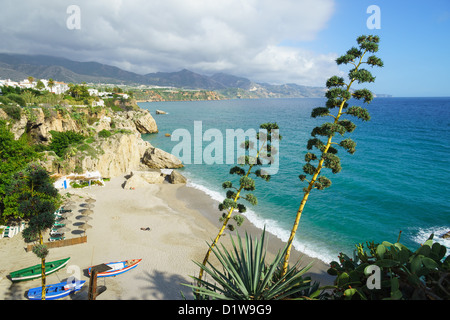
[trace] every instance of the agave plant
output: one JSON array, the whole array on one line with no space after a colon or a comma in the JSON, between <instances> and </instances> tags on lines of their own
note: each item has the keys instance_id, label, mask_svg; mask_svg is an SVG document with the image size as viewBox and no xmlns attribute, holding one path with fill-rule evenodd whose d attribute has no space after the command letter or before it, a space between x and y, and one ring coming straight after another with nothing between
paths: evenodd
<instances>
[{"instance_id":1,"label":"agave plant","mask_svg":"<svg viewBox=\"0 0 450 320\"><path fill-rule=\"evenodd\" d=\"M212 251L222 267L222 271L208 261L207 265L195 262L212 280L202 280L197 277L193 277L197 286L184 284L192 288L197 299L244 300L273 300L293 298L301 298L303 292L311 293L311 280L303 275L311 268L311 263L305 267L298 268L299 261L282 276L280 267L286 252L287 246L277 254L271 263L266 264L265 229L259 240L253 241L246 232L245 241L237 234L237 242L231 237L232 249L228 250L222 243L220 249L217 245ZM319 293L315 291L311 294L315 295Z\"/></svg>"}]
</instances>

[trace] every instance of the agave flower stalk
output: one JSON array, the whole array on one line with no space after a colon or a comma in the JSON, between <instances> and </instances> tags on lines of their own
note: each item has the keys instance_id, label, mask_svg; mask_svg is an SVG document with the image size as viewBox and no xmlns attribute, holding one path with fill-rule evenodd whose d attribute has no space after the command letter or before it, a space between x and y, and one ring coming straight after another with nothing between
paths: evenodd
<instances>
[{"instance_id":1,"label":"agave flower stalk","mask_svg":"<svg viewBox=\"0 0 450 320\"><path fill-rule=\"evenodd\" d=\"M260 129L267 130L267 134L263 134L259 133L256 138L260 141L260 148L257 152L255 157L245 156L238 161L242 165L250 165L247 171L237 165L230 170L230 174L235 174L241 176L239 181L240 185L238 189L234 187L231 181L224 182L222 186L225 189L230 189L227 193L227 197L223 202L219 204L219 211L228 210L222 216L220 220L222 225L217 235L210 246L201 265L206 266L211 253L214 248L225 231L227 227L231 230L235 229L229 223L236 208L240 214L246 211L246 206L238 202L239 199L244 199L253 205L257 205L257 198L253 194L241 195L243 191L251 191L255 190L255 181L249 176L252 174L269 182L270 177L261 170L252 171L255 166L261 166L266 158L270 163L273 159L273 155L278 151L272 145L272 141L281 138L278 134L279 126L275 123L265 123L260 126ZM247 150L254 148L254 142L247 141L241 146ZM239 227L243 223L244 218L238 214L233 217ZM199 286L203 276L204 268L200 268L198 280Z\"/></svg>"},{"instance_id":2,"label":"agave flower stalk","mask_svg":"<svg viewBox=\"0 0 450 320\"><path fill-rule=\"evenodd\" d=\"M322 168L331 169L332 173L338 173L341 169L340 159L337 155L337 150L334 145L340 146L352 155L355 151L356 143L351 139L344 139L338 143L332 141L337 132L342 136L348 132L353 132L356 127L354 123L341 117L345 115L356 117L363 121L371 120L367 109L357 106L348 107L348 101L352 98L363 101L368 104L373 100L373 95L368 89L350 90L355 81L357 83L374 82L375 77L367 70L360 67L365 64L372 66L383 67L383 62L373 54L364 61L365 54L378 52L379 36L361 36L356 39L360 48L353 47L335 61L338 65L349 64L353 66L348 75L349 82L345 83L343 77L333 76L326 83L328 90L325 96L329 99L324 107L315 108L312 112L311 117L331 117L334 121L325 123L318 127L314 128L311 134L313 138L309 140L307 146L307 150L318 149L321 153L320 157L309 151L305 156L306 163L303 168L304 173L312 176L310 180L306 180L307 175L299 175L300 180L309 182L307 187L303 189L304 193L288 241L289 245L287 249L283 265L282 275L287 272L293 241L299 225L300 219L311 191L315 189L322 190L331 186L331 182L326 176L320 176ZM317 136L326 137L326 142L321 141ZM318 161L317 166L311 165L312 161ZM332 114L331 110L337 108L337 113Z\"/></svg>"}]
</instances>

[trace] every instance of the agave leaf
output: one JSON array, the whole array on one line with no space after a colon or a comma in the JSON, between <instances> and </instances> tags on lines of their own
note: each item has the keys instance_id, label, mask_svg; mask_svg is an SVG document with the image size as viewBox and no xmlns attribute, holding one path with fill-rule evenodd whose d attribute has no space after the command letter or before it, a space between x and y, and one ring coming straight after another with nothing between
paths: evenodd
<instances>
[{"instance_id":1,"label":"agave leaf","mask_svg":"<svg viewBox=\"0 0 450 320\"><path fill-rule=\"evenodd\" d=\"M228 249L222 244L211 249L220 264L222 270L214 266L208 261L206 266L197 262L194 262L201 268L211 277L212 281L202 280L192 277L197 280L197 285L186 285L194 290L199 295L204 295L213 299L235 299L239 300L256 299L282 299L294 294L310 288L310 280L304 280L302 277L307 270L311 267L311 264L299 271L297 268L298 263L283 276L275 280L275 275L283 259L287 249L287 244L282 251L277 254L272 262L266 265L265 229L259 239L252 240L250 236L246 233L245 238L238 236L235 238L231 236L231 249Z\"/></svg>"}]
</instances>

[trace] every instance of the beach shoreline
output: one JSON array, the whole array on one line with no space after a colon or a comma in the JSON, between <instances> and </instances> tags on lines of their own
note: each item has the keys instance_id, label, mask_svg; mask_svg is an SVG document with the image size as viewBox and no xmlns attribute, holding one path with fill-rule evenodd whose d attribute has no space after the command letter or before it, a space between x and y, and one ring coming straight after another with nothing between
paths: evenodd
<instances>
[{"instance_id":1,"label":"beach shoreline","mask_svg":"<svg viewBox=\"0 0 450 320\"><path fill-rule=\"evenodd\" d=\"M185 298L189 300L193 298L191 289L181 284L189 284L193 282L192 276L198 276L199 269L193 261L202 262L210 241L217 235L219 224L217 202L202 191L186 185L156 184L130 190L122 189L127 175L112 178L104 187L94 186L89 188L61 190L61 194L69 193L77 208L75 213L71 218L73 231L66 238L80 236L81 232L74 226L81 224L79 219L87 198L95 199L92 218L88 223L93 227L87 230L87 243L51 249L46 261L70 257L67 267L47 277L47 284L58 283L72 276L87 281L83 289L79 292L64 299L82 300L87 298L88 277L87 268L94 265L115 261L131 259L142 259L140 265L135 269L113 278L99 278L98 286L106 286L107 290L97 297L97 300L179 300ZM16 283L12 283L8 276L10 272L40 263L39 259L31 252L24 250L26 246L20 233L13 238L0 240L0 300L24 300L27 289L40 286L40 279ZM301 268L311 261L315 261L308 274L313 281L318 281L322 286L332 284L332 278L326 273L327 265L320 260L304 256L294 249L290 261L295 262L301 256ZM271 234L267 234L268 261L286 244ZM240 235L248 233L253 237L259 237L262 230L247 222L237 229ZM221 240L225 245L229 245L229 231Z\"/></svg>"}]
</instances>

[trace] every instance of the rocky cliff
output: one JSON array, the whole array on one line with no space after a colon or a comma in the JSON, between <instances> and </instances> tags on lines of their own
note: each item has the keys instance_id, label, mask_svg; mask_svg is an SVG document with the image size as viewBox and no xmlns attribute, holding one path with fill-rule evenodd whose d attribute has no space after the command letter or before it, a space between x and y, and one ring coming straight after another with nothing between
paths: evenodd
<instances>
[{"instance_id":1,"label":"rocky cliff","mask_svg":"<svg viewBox=\"0 0 450 320\"><path fill-rule=\"evenodd\" d=\"M83 142L68 147L63 157L59 157L52 151L46 150L42 152L43 158L40 163L50 172L62 174L81 173L88 171L98 171L105 178L110 178L125 174L131 171L168 168L179 168L183 166L177 158L162 150L155 148L141 138L141 134L158 132L156 122L147 110L141 110L118 112L113 112L106 108L93 110L89 108L66 109L62 110L55 109L47 110L43 108L34 108L22 113L20 120L14 121L8 117L4 111L0 108L0 119L6 119L10 126L12 131L17 139L26 134L33 143L45 146L50 143L52 138L52 131L62 132L67 131L73 131L84 134L86 138ZM105 131L109 132L105 134L98 134Z\"/></svg>"},{"instance_id":2,"label":"rocky cliff","mask_svg":"<svg viewBox=\"0 0 450 320\"><path fill-rule=\"evenodd\" d=\"M68 131L72 131L86 135L103 130L122 129L143 133L157 133L158 129L155 121L148 110L114 112L107 108L70 107L48 108L32 108L22 109L20 120L14 121L9 117L4 110L0 109L0 119L5 119L10 126L15 138L18 139L25 134L29 135L33 143L42 144L48 144L52 138L51 131L63 132Z\"/></svg>"}]
</instances>

